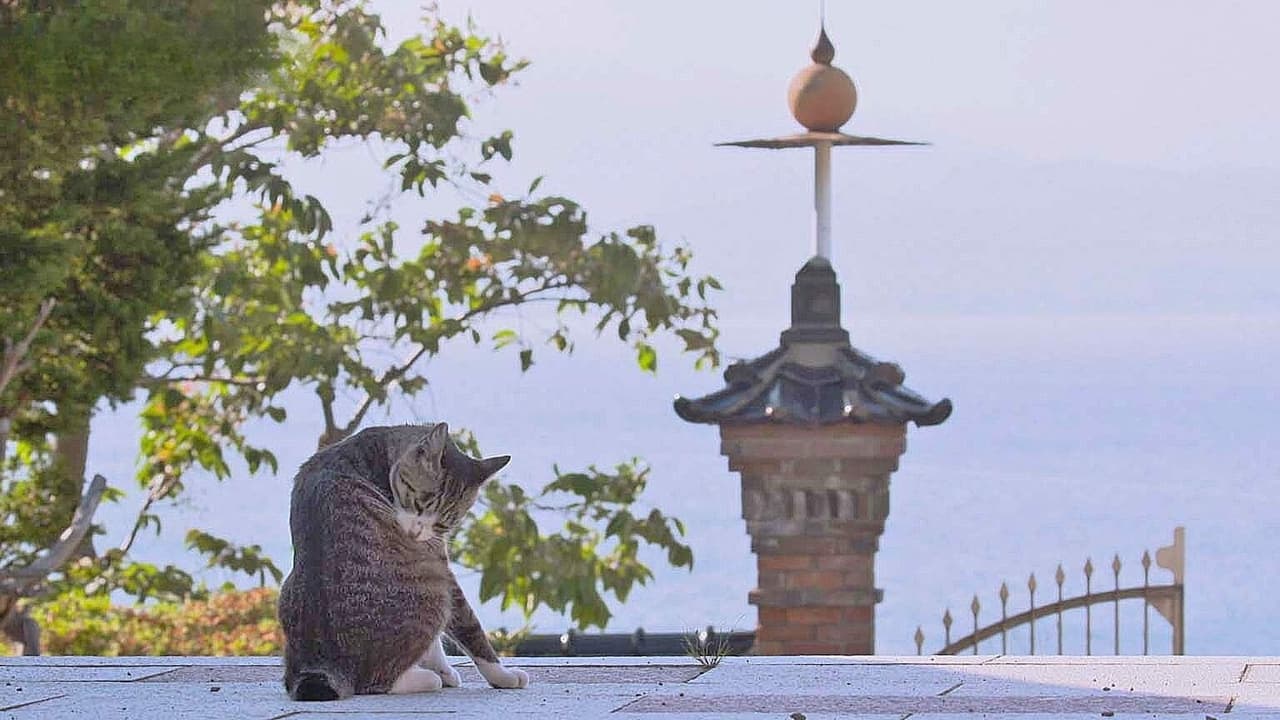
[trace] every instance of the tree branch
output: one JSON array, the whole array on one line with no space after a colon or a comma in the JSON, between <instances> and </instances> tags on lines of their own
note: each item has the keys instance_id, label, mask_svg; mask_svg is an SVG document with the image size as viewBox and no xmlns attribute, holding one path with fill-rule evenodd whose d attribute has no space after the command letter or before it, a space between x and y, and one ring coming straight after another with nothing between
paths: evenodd
<instances>
[{"instance_id":1,"label":"tree branch","mask_svg":"<svg viewBox=\"0 0 1280 720\"><path fill-rule=\"evenodd\" d=\"M270 126L247 123L225 138L213 141L199 152L192 161L192 170L196 171L212 160L213 156L220 152L227 152L227 146L258 130L270 130ZM236 150L248 148L272 136L268 134L266 138L251 142L236 148Z\"/></svg>"},{"instance_id":2,"label":"tree branch","mask_svg":"<svg viewBox=\"0 0 1280 720\"><path fill-rule=\"evenodd\" d=\"M30 360L27 356L38 332L49 317L56 304L55 298L46 298L41 304L36 317L26 335L15 346L10 338L5 338L5 348L0 360L0 396L14 378L30 367ZM0 403L0 470L4 465L9 437L12 427L12 410Z\"/></svg>"},{"instance_id":3,"label":"tree branch","mask_svg":"<svg viewBox=\"0 0 1280 720\"><path fill-rule=\"evenodd\" d=\"M24 596L32 595L47 576L59 570L80 547L92 524L93 516L105 492L107 481L102 475L95 475L83 494L69 526L65 529L55 544L27 567L0 571L0 593Z\"/></svg>"},{"instance_id":4,"label":"tree branch","mask_svg":"<svg viewBox=\"0 0 1280 720\"><path fill-rule=\"evenodd\" d=\"M523 293L474 308L454 319L460 327L476 317L507 306L516 305L535 300L534 295L551 290L563 289L573 286L567 279L557 282L549 282ZM327 402L325 406L326 431L321 437L319 445L323 447L346 438L354 432L375 402L373 394L367 392L349 422L340 428L332 422L332 407ZM391 383L404 376L428 351L427 345L421 345L411 357L401 364L388 369L376 382L377 386L384 389Z\"/></svg>"},{"instance_id":5,"label":"tree branch","mask_svg":"<svg viewBox=\"0 0 1280 720\"><path fill-rule=\"evenodd\" d=\"M0 394L12 380L30 367L30 360L26 357L38 332L47 320L56 304L56 298L47 298L41 303L37 316L27 334L15 345L10 338L6 338L3 356L0 360Z\"/></svg>"},{"instance_id":6,"label":"tree branch","mask_svg":"<svg viewBox=\"0 0 1280 720\"><path fill-rule=\"evenodd\" d=\"M127 554L136 540L138 535L144 524L146 515L151 506L158 500L166 496L177 481L177 477L161 476L151 483L146 500L139 509L132 528L128 536L118 548L119 556L122 557Z\"/></svg>"},{"instance_id":7,"label":"tree branch","mask_svg":"<svg viewBox=\"0 0 1280 720\"><path fill-rule=\"evenodd\" d=\"M179 363L170 361L170 367L162 373L151 378L154 381L164 381L170 379L173 373L181 369L202 367L203 363L194 361Z\"/></svg>"},{"instance_id":8,"label":"tree branch","mask_svg":"<svg viewBox=\"0 0 1280 720\"><path fill-rule=\"evenodd\" d=\"M324 429L318 442L318 449L339 441L345 436L337 426L333 410L334 394L331 381L327 383L321 383L316 391L321 400L324 425Z\"/></svg>"},{"instance_id":9,"label":"tree branch","mask_svg":"<svg viewBox=\"0 0 1280 720\"><path fill-rule=\"evenodd\" d=\"M240 386L253 387L265 382L265 378L244 378L197 375L172 377L167 375L147 377L148 382L155 384L170 384L190 382L221 383Z\"/></svg>"}]
</instances>

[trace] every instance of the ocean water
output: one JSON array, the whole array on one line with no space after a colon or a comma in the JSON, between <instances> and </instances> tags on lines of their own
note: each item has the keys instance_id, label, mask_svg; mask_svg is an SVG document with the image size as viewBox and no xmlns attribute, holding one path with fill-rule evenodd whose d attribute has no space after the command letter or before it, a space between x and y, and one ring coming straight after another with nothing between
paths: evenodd
<instances>
[{"instance_id":1,"label":"ocean water","mask_svg":"<svg viewBox=\"0 0 1280 720\"><path fill-rule=\"evenodd\" d=\"M1197 316L989 317L904 316L849 323L856 346L905 366L909 385L932 398L950 396L957 410L943 426L910 430L907 451L892 481L890 513L876 564L877 583L886 593L877 613L877 653L915 653L911 635L923 624L927 650L941 646L943 608L957 616L957 636L971 629L970 599L981 595L984 623L997 617L996 589L1007 579L1011 588L1010 614L1025 608L1027 575L1037 573L1040 605L1053 593L1051 577L1059 561L1067 565L1067 595L1083 590L1080 567L1088 556L1098 568L1094 588L1111 587L1110 558L1122 554L1125 585L1140 582L1140 552L1170 543L1175 525L1187 527L1187 651L1196 654L1274 654L1280 645L1271 601L1279 590L1276 496L1280 451L1274 441L1275 408L1280 396L1280 322L1265 318ZM693 571L669 569L652 556L655 579L616 608L610 630L675 631L705 626L753 628L756 610L745 601L756 571L740 513L737 476L727 470L714 427L682 423L670 409L673 393L699 394L719 387L718 375L694 372L674 352L663 355L657 377L641 375L618 343L586 342L573 357L541 356L531 373L520 375L514 355L463 347L432 361L432 391L370 423L442 419L477 430L487 451L514 455L506 477L535 489L550 478L552 462L567 469L643 456L654 468L645 501L685 520L696 560ZM138 557L191 563L180 547L186 527L201 527L243 542L258 542L285 567L290 559L287 526L289 476L313 449L319 426L306 392L290 400L288 423L257 428L279 450L280 476L238 474L225 482L196 478L181 505L164 509L166 535L139 541ZM89 467L119 483L132 474L135 433L125 408L95 420ZM767 350L777 338L761 321L726 325L730 355ZM1122 651L1141 652L1141 603L1122 605ZM1110 607L1094 610L1094 651L1112 651ZM121 533L133 499L103 511L112 538ZM488 626L518 627L521 616L486 606L480 614ZM1068 615L1066 652L1083 652L1081 619ZM533 618L539 632L562 631L568 621L544 611ZM1170 632L1152 612L1152 649L1166 652ZM1052 641L1052 626L1040 623L1040 652ZM1153 568L1152 583L1167 582L1166 573Z\"/></svg>"}]
</instances>

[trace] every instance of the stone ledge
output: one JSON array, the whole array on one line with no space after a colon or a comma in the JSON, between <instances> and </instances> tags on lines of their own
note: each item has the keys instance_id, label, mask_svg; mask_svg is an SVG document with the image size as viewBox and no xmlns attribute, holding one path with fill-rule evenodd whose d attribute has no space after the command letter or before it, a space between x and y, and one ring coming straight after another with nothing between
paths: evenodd
<instances>
[{"instance_id":1,"label":"stone ledge","mask_svg":"<svg viewBox=\"0 0 1280 720\"><path fill-rule=\"evenodd\" d=\"M882 599L882 591L878 589L865 589L855 588L840 590L832 590L817 588L756 588L748 592L748 602L753 605L792 608L803 606L828 607L872 607Z\"/></svg>"},{"instance_id":2,"label":"stone ledge","mask_svg":"<svg viewBox=\"0 0 1280 720\"><path fill-rule=\"evenodd\" d=\"M878 551L878 536L866 534L849 536L821 536L767 535L753 536L751 540L751 550L758 555L774 554L828 556L855 554L864 554L869 555Z\"/></svg>"},{"instance_id":3,"label":"stone ledge","mask_svg":"<svg viewBox=\"0 0 1280 720\"><path fill-rule=\"evenodd\" d=\"M0 685L0 711L13 720L72 717L149 720L181 718L314 719L361 716L411 718L447 715L458 719L521 716L535 719L676 717L737 720L804 713L810 717L828 715L939 720L963 717L1129 717L1197 719L1208 717L1278 718L1280 707L1280 658L1003 656L946 657L755 656L725 658L719 666L707 671L689 658L511 658L507 664L533 669L534 683L524 691L498 691L485 687L469 668L464 674L464 687L417 696L366 696L336 703L291 703L284 695L278 680L267 677L280 661L275 658L0 658L0 669L35 673L28 679ZM143 678L65 680L74 673L96 668L98 672L129 668L170 673L168 681Z\"/></svg>"}]
</instances>

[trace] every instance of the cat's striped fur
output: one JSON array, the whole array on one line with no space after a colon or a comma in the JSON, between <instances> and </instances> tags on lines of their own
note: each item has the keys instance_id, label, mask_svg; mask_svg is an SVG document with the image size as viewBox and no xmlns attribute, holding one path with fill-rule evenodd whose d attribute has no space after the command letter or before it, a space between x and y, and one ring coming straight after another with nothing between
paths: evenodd
<instances>
[{"instance_id":1,"label":"cat's striped fur","mask_svg":"<svg viewBox=\"0 0 1280 720\"><path fill-rule=\"evenodd\" d=\"M295 563L281 590L278 613L285 636L285 688L295 700L329 700L370 693L430 691L458 683L458 674L447 664L439 641L445 631L470 655L485 678L496 687L525 687L527 674L503 667L449 568L446 539L468 512L483 482L508 462L507 456L476 460L464 454L449 440L445 423L433 425L370 428L317 452L301 467L294 481L290 519Z\"/></svg>"}]
</instances>

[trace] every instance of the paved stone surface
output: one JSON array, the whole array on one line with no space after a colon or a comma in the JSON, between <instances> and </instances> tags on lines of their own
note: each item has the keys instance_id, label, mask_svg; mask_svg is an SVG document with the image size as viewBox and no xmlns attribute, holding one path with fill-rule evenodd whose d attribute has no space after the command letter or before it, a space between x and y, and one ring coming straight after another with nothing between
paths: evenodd
<instances>
[{"instance_id":1,"label":"paved stone surface","mask_svg":"<svg viewBox=\"0 0 1280 720\"><path fill-rule=\"evenodd\" d=\"M1247 668L1243 677L1243 682L1250 683L1280 683L1280 664L1270 663L1250 663Z\"/></svg>"},{"instance_id":2,"label":"paved stone surface","mask_svg":"<svg viewBox=\"0 0 1280 720\"><path fill-rule=\"evenodd\" d=\"M33 667L12 666L0 666L0 682L6 683L47 682L126 682L140 680L176 670L174 666L48 666Z\"/></svg>"},{"instance_id":3,"label":"paved stone surface","mask_svg":"<svg viewBox=\"0 0 1280 720\"><path fill-rule=\"evenodd\" d=\"M639 720L782 719L801 713L808 720L847 718L949 720L985 717L1036 720L1049 718L1280 719L1280 658L1061 657L968 656L952 658L768 657L729 658L710 671L685 658L545 658L509 660L530 673L532 686L524 690L494 690L486 687L469 663L457 660L465 687L420 696L364 696L337 703L293 703L283 694L277 658L0 658L0 720L47 718L155 719L222 718L317 720L342 717L411 718L611 718Z\"/></svg>"}]
</instances>

